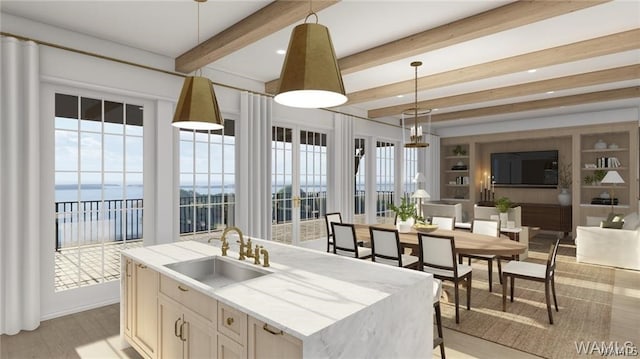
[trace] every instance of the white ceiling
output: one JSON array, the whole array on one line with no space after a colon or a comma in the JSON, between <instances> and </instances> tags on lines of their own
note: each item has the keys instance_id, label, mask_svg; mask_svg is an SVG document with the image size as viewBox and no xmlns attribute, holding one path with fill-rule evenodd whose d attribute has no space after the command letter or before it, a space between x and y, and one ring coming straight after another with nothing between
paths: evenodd
<instances>
[{"instance_id":1,"label":"white ceiling","mask_svg":"<svg viewBox=\"0 0 640 359\"><path fill-rule=\"evenodd\" d=\"M494 34L343 76L347 93L412 79L414 74L409 62L419 60L425 64L419 68L419 77L434 74L629 30L640 28L640 0L617 0ZM197 5L193 0L163 1L4 1L0 2L2 12L174 58L197 45ZM512 1L463 1L459 0L385 1L345 0L318 12L319 22L329 28L338 58L350 55L407 36L507 4ZM418 99L423 100L448 96L640 63L640 49L537 69L536 73L520 72L418 92ZM263 82L277 79L285 56L276 54L277 49L286 49L292 27L301 23L303 19L207 66L210 68ZM200 5L200 40L204 41L267 5L270 1L210 0ZM640 78L630 80L527 96L439 109L440 113L640 85ZM354 108L366 110L413 102L413 92L400 97L394 96L373 101L354 104ZM640 105L636 99L591 104L585 108L598 110L617 106ZM563 108L547 109L539 113L557 113L582 110L579 105ZM495 116L493 120L504 120L505 116ZM450 123L469 123L470 119ZM522 117L515 113L511 118Z\"/></svg>"}]
</instances>

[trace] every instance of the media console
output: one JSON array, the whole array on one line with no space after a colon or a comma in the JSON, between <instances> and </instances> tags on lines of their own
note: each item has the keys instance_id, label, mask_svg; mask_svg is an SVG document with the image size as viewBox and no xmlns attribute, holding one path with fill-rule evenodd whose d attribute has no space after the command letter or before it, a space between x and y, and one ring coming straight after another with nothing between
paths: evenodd
<instances>
[{"instance_id":1,"label":"media console","mask_svg":"<svg viewBox=\"0 0 640 359\"><path fill-rule=\"evenodd\" d=\"M572 206L562 206L558 204L526 203L517 203L512 206L520 206L522 210L521 214L522 226L533 227L537 227L543 230L556 231L563 232L565 237L572 231ZM481 202L477 205L486 206L493 206L493 202Z\"/></svg>"}]
</instances>

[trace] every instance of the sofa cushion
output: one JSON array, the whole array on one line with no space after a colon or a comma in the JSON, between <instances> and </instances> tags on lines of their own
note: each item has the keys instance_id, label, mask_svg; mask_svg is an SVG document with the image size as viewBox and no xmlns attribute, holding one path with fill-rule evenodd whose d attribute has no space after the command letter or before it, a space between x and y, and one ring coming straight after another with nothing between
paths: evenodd
<instances>
[{"instance_id":1,"label":"sofa cushion","mask_svg":"<svg viewBox=\"0 0 640 359\"><path fill-rule=\"evenodd\" d=\"M624 220L623 229L633 230L637 228L640 224L640 218L637 212L632 212L624 217Z\"/></svg>"}]
</instances>

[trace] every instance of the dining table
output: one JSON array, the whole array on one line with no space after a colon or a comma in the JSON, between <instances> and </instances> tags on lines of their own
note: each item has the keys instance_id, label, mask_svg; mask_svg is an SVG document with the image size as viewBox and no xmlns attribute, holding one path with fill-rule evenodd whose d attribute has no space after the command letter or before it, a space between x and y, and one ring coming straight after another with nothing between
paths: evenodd
<instances>
[{"instance_id":1,"label":"dining table","mask_svg":"<svg viewBox=\"0 0 640 359\"><path fill-rule=\"evenodd\" d=\"M515 241L504 235L497 237L460 230L448 230L439 228L428 233L441 236L452 236L454 239L455 249L457 254L476 254L495 255L509 257L516 257L526 251L527 247L525 244ZM419 252L418 237L418 231L412 227L410 231L406 233L399 233L401 245L412 250L412 254L417 256ZM370 235L369 228L372 226L382 228L392 229L397 228L392 224L377 224L373 225L365 224L355 224L356 237L359 241L370 242Z\"/></svg>"}]
</instances>

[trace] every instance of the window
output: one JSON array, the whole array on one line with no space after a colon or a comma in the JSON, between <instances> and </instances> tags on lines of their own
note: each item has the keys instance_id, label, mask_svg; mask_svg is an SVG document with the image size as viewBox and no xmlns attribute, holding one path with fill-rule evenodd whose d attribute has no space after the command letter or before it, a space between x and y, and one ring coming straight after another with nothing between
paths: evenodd
<instances>
[{"instance_id":1,"label":"window","mask_svg":"<svg viewBox=\"0 0 640 359\"><path fill-rule=\"evenodd\" d=\"M417 164L418 150L414 148L404 148L404 191L403 195L407 200L411 200L411 197L417 189L417 185L414 181L416 175L418 171Z\"/></svg>"},{"instance_id":2,"label":"window","mask_svg":"<svg viewBox=\"0 0 640 359\"><path fill-rule=\"evenodd\" d=\"M224 129L214 131L180 130L180 234L206 233L222 229L235 223L234 217L235 203L235 121L226 119Z\"/></svg>"},{"instance_id":3,"label":"window","mask_svg":"<svg viewBox=\"0 0 640 359\"><path fill-rule=\"evenodd\" d=\"M354 155L355 161L354 190L354 221L357 223L366 223L366 214L365 210L366 206L366 183L365 148L365 140L361 138L355 138L355 151Z\"/></svg>"},{"instance_id":4,"label":"window","mask_svg":"<svg viewBox=\"0 0 640 359\"><path fill-rule=\"evenodd\" d=\"M393 211L388 209L388 204L393 202L393 197L395 185L395 144L382 141L377 141L376 146L376 192L377 196L376 215L379 223L387 222L389 217L393 220Z\"/></svg>"},{"instance_id":5,"label":"window","mask_svg":"<svg viewBox=\"0 0 640 359\"><path fill-rule=\"evenodd\" d=\"M131 241L131 245L141 245L143 210L143 107L135 104L55 93L55 218L56 232L55 287L57 291L119 279L120 272L120 251L125 243Z\"/></svg>"}]
</instances>

